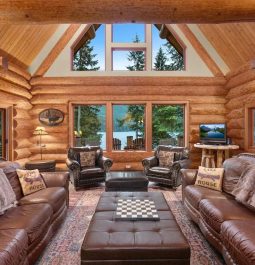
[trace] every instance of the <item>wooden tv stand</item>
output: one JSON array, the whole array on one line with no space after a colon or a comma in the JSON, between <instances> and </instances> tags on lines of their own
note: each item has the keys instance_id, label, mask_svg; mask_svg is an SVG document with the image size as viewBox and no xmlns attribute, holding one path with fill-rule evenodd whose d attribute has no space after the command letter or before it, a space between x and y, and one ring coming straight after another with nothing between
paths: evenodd
<instances>
[{"instance_id":1,"label":"wooden tv stand","mask_svg":"<svg viewBox=\"0 0 255 265\"><path fill-rule=\"evenodd\" d=\"M237 145L212 145L206 144L198 143L194 145L194 147L202 149L202 153L201 166L208 167L214 167L221 168L224 160L229 158L229 152L230 150L239 149L239 146ZM216 160L217 162L215 166L215 158L214 151L216 151Z\"/></svg>"}]
</instances>

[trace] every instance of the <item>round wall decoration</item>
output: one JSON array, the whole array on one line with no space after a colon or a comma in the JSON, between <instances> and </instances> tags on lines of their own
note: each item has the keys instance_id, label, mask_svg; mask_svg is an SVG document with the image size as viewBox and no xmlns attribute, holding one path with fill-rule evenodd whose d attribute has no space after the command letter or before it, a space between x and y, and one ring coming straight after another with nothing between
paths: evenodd
<instances>
[{"instance_id":1,"label":"round wall decoration","mask_svg":"<svg viewBox=\"0 0 255 265\"><path fill-rule=\"evenodd\" d=\"M41 112L40 111L39 117L39 121L43 124L47 126L56 126L62 123L64 119L64 113L61 111L57 109L49 108L51 109L46 109Z\"/></svg>"}]
</instances>

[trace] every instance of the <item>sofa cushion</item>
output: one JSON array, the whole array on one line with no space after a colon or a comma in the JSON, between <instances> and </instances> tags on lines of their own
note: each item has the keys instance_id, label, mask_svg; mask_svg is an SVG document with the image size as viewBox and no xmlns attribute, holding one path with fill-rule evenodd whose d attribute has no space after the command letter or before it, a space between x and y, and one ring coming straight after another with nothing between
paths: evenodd
<instances>
[{"instance_id":1,"label":"sofa cushion","mask_svg":"<svg viewBox=\"0 0 255 265\"><path fill-rule=\"evenodd\" d=\"M50 204L52 208L54 213L58 211L65 202L66 198L66 192L65 188L61 187L50 187L52 188L47 188L39 191L37 192L23 197L19 202L20 205L31 204L45 203L49 203Z\"/></svg>"},{"instance_id":2,"label":"sofa cushion","mask_svg":"<svg viewBox=\"0 0 255 265\"><path fill-rule=\"evenodd\" d=\"M255 229L254 231L255 223L255 218L254 220L248 221L237 220L231 221L227 221L222 224L221 230L221 234L223 242L229 254L230 254L237 264L242 265L251 265L255 264Z\"/></svg>"},{"instance_id":3,"label":"sofa cushion","mask_svg":"<svg viewBox=\"0 0 255 265\"><path fill-rule=\"evenodd\" d=\"M28 246L28 240L27 235L25 230L21 229L8 229L4 230L0 230L0 261L1 265L8 265L10 264L15 265L19 265L23 263L23 262L26 258Z\"/></svg>"},{"instance_id":4,"label":"sofa cushion","mask_svg":"<svg viewBox=\"0 0 255 265\"><path fill-rule=\"evenodd\" d=\"M254 220L255 216L255 214L250 210L244 207L239 203L234 200L228 199L224 200L220 199L214 199L204 199L200 202L199 207L201 217L203 221L209 225L212 229L218 233L220 233L222 223L225 221L232 220Z\"/></svg>"},{"instance_id":5,"label":"sofa cushion","mask_svg":"<svg viewBox=\"0 0 255 265\"><path fill-rule=\"evenodd\" d=\"M250 165L245 169L232 193L235 197L235 199L247 207L254 211L255 211L255 165Z\"/></svg>"},{"instance_id":6,"label":"sofa cushion","mask_svg":"<svg viewBox=\"0 0 255 265\"><path fill-rule=\"evenodd\" d=\"M94 178L98 176L98 177L102 177L104 174L105 173L103 169L99 167L86 167L88 168L84 168L81 172L81 175L87 179L92 178Z\"/></svg>"},{"instance_id":7,"label":"sofa cushion","mask_svg":"<svg viewBox=\"0 0 255 265\"><path fill-rule=\"evenodd\" d=\"M167 167L153 167L149 169L147 175L151 175L153 176L157 175L163 177L169 178L169 174L171 173L171 169L170 169Z\"/></svg>"},{"instance_id":8,"label":"sofa cushion","mask_svg":"<svg viewBox=\"0 0 255 265\"><path fill-rule=\"evenodd\" d=\"M0 217L0 230L5 229L23 229L27 231L29 245L35 241L43 237L45 233L48 229L51 223L51 220L53 213L52 207L48 204L31 204L29 205L24 205L9 209L4 215Z\"/></svg>"},{"instance_id":9,"label":"sofa cushion","mask_svg":"<svg viewBox=\"0 0 255 265\"><path fill-rule=\"evenodd\" d=\"M250 165L255 163L255 158L242 156L244 157L235 157L225 160L223 164L224 170L223 187L223 191L231 194L237 183L244 170Z\"/></svg>"},{"instance_id":10,"label":"sofa cushion","mask_svg":"<svg viewBox=\"0 0 255 265\"><path fill-rule=\"evenodd\" d=\"M201 186L191 185L187 185L184 190L184 194L186 198L193 207L198 210L199 208L199 204L202 199L210 198L225 199L230 198L234 199L234 197L220 192L215 190L209 189Z\"/></svg>"},{"instance_id":11,"label":"sofa cushion","mask_svg":"<svg viewBox=\"0 0 255 265\"><path fill-rule=\"evenodd\" d=\"M224 172L224 169L222 168L208 168L200 166L198 171L196 180L195 185L203 186L204 187L215 190L220 191L222 191L222 180Z\"/></svg>"}]
</instances>

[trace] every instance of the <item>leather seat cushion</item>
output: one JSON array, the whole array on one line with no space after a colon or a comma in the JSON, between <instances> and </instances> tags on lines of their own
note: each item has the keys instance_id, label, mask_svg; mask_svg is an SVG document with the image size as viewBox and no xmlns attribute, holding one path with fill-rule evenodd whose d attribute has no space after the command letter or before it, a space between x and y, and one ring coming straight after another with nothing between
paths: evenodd
<instances>
[{"instance_id":1,"label":"leather seat cushion","mask_svg":"<svg viewBox=\"0 0 255 265\"><path fill-rule=\"evenodd\" d=\"M152 175L152 176L156 175L157 176L161 176L167 178L169 178L169 174L171 173L171 169L166 167L153 167L148 170L147 175Z\"/></svg>"},{"instance_id":2,"label":"leather seat cushion","mask_svg":"<svg viewBox=\"0 0 255 265\"><path fill-rule=\"evenodd\" d=\"M0 261L1 265L7 265L11 264L14 265L18 265L22 264L22 263L25 258L27 254L28 244L28 240L26 231L22 229L9 229L5 230L0 230Z\"/></svg>"},{"instance_id":3,"label":"leather seat cushion","mask_svg":"<svg viewBox=\"0 0 255 265\"><path fill-rule=\"evenodd\" d=\"M81 172L81 176L87 179L91 178L102 177L105 173L103 169L99 167L90 167L86 168L83 168Z\"/></svg>"},{"instance_id":4,"label":"leather seat cushion","mask_svg":"<svg viewBox=\"0 0 255 265\"><path fill-rule=\"evenodd\" d=\"M18 203L22 205L27 204L48 203L50 204L52 208L54 213L58 211L62 206L62 205L66 203L65 201L66 199L66 192L65 188L61 187L51 187L36 192L29 195L23 197Z\"/></svg>"},{"instance_id":5,"label":"leather seat cushion","mask_svg":"<svg viewBox=\"0 0 255 265\"><path fill-rule=\"evenodd\" d=\"M27 205L24 205L12 208L6 211L4 215L1 216L0 221L0 229L23 229L27 231L29 245L33 243L33 242L41 237L43 237L45 233L48 229L51 223L51 220L53 213L52 207L48 204L31 204Z\"/></svg>"},{"instance_id":6,"label":"leather seat cushion","mask_svg":"<svg viewBox=\"0 0 255 265\"><path fill-rule=\"evenodd\" d=\"M198 210L199 208L199 204L202 199L213 198L222 199L233 198L234 200L234 197L228 196L228 195L215 190L209 189L205 187L194 185L189 185L185 187L184 192L185 197L188 201L194 208Z\"/></svg>"},{"instance_id":7,"label":"leather seat cushion","mask_svg":"<svg viewBox=\"0 0 255 265\"><path fill-rule=\"evenodd\" d=\"M220 233L222 223L225 221L232 220L254 220L255 215L252 211L246 208L234 200L228 200L230 199L225 200L219 199L204 199L200 202L199 207L201 217L205 223L207 223L212 229L218 233Z\"/></svg>"},{"instance_id":8,"label":"leather seat cushion","mask_svg":"<svg viewBox=\"0 0 255 265\"><path fill-rule=\"evenodd\" d=\"M87 232L82 246L81 255L81 260L124 260L144 260L176 259L189 259L190 255L189 246L170 211L158 211L161 219L160 223L156 222L137 221L135 222L126 221L114 222L114 216L115 212L107 211L105 212L96 212L90 224L90 228Z\"/></svg>"},{"instance_id":9,"label":"leather seat cushion","mask_svg":"<svg viewBox=\"0 0 255 265\"><path fill-rule=\"evenodd\" d=\"M86 261L90 260L103 260L109 263L113 260L156 260L155 265L158 260L182 260L186 264L190 257L190 248L186 239L182 233L162 194L155 192L125 192L121 193L115 192L108 192L103 193L90 224L83 243L81 253L81 259ZM116 200L120 198L129 198L154 199L157 208L160 207L165 210L158 210L160 221L156 222L146 221L115 221L115 211L107 210L107 203L116 207ZM177 264L183 264L181 262Z\"/></svg>"},{"instance_id":10,"label":"leather seat cushion","mask_svg":"<svg viewBox=\"0 0 255 265\"><path fill-rule=\"evenodd\" d=\"M242 265L251 265L255 264L255 229L254 231L255 225L255 219L251 221L233 220L235 221L227 221L222 224L221 233L224 245L229 253L234 259L237 264Z\"/></svg>"}]
</instances>

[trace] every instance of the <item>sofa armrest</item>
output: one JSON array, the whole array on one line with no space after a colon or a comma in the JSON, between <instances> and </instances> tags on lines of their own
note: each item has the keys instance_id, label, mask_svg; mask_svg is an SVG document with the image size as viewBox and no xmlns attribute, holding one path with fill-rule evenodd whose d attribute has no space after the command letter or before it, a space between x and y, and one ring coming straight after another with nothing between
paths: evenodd
<instances>
[{"instance_id":1,"label":"sofa armrest","mask_svg":"<svg viewBox=\"0 0 255 265\"><path fill-rule=\"evenodd\" d=\"M182 198L184 201L184 190L186 186L190 185L194 185L196 181L197 173L198 171L195 169L183 169L181 170L182 176Z\"/></svg>"},{"instance_id":2,"label":"sofa armrest","mask_svg":"<svg viewBox=\"0 0 255 265\"><path fill-rule=\"evenodd\" d=\"M69 169L72 170L80 170L80 163L79 165L78 161L67 158L66 160L66 164Z\"/></svg>"},{"instance_id":3,"label":"sofa armrest","mask_svg":"<svg viewBox=\"0 0 255 265\"><path fill-rule=\"evenodd\" d=\"M142 164L144 168L144 169L146 173L149 169L150 168L158 165L158 160L155 156L151 156L153 157L146 158L142 160Z\"/></svg>"},{"instance_id":4,"label":"sofa armrest","mask_svg":"<svg viewBox=\"0 0 255 265\"><path fill-rule=\"evenodd\" d=\"M105 170L106 172L110 172L109 171L113 164L113 160L109 158L103 156L99 158L98 161L98 166Z\"/></svg>"},{"instance_id":5,"label":"sofa armrest","mask_svg":"<svg viewBox=\"0 0 255 265\"><path fill-rule=\"evenodd\" d=\"M67 196L66 201L67 199L67 206L69 206L69 173L67 172L45 172L41 173L42 176L46 185L46 187L64 187L66 191Z\"/></svg>"}]
</instances>

